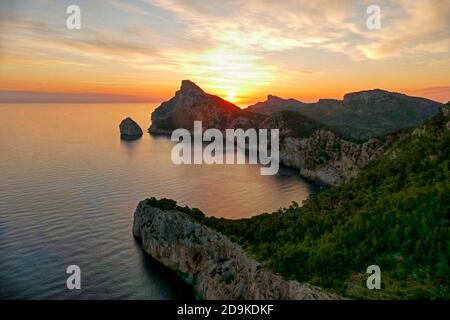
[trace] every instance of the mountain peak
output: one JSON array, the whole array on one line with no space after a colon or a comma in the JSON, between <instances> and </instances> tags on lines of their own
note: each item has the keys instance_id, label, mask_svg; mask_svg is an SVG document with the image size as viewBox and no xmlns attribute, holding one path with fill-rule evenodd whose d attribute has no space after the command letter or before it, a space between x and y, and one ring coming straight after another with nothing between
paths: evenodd
<instances>
[{"instance_id":1,"label":"mountain peak","mask_svg":"<svg viewBox=\"0 0 450 320\"><path fill-rule=\"evenodd\" d=\"M189 80L182 80L180 90L181 92L192 93L200 93L204 94L205 92L197 85L193 82Z\"/></svg>"},{"instance_id":2,"label":"mountain peak","mask_svg":"<svg viewBox=\"0 0 450 320\"><path fill-rule=\"evenodd\" d=\"M267 101L276 101L285 100L277 96L269 94L268 96L267 94Z\"/></svg>"},{"instance_id":3,"label":"mountain peak","mask_svg":"<svg viewBox=\"0 0 450 320\"><path fill-rule=\"evenodd\" d=\"M373 89L371 90L367 90L355 92L348 93L344 95L344 101L357 100L367 100L373 98L377 98L389 96L399 95L398 93L386 91L387 90L377 89Z\"/></svg>"}]
</instances>

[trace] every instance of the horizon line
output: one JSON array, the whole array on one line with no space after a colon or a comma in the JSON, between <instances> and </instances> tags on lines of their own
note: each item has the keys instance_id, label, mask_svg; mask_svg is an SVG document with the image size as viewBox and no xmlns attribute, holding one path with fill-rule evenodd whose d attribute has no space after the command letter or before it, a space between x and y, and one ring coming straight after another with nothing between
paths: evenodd
<instances>
[{"instance_id":1,"label":"horizon line","mask_svg":"<svg viewBox=\"0 0 450 320\"><path fill-rule=\"evenodd\" d=\"M64 92L44 91L22 90L5 90L0 89L0 104L4 104L8 103L12 104L33 103L31 104L48 103L65 103L69 104L80 103L88 104L105 103L161 103L167 100L167 97L161 97L141 95L137 95L110 93L80 92ZM291 97L282 97L276 94L269 93L265 95L266 98L271 95L283 99L292 99L306 103L315 103L325 99L329 99L342 100L346 94L356 92L376 90L381 90L396 93L404 94L413 97L423 98L444 104L450 102L450 97L439 99L432 97L427 97L427 92L430 88L406 90L389 90L378 88L353 91L351 90L343 94L341 98L335 97L321 97L314 100L308 101L302 99ZM252 104L233 103L240 107L246 107L262 101L255 97L252 99L245 99L249 101L255 100ZM220 98L228 101L225 96ZM445 86L440 88L449 88ZM420 95L416 94L423 93Z\"/></svg>"},{"instance_id":2,"label":"horizon line","mask_svg":"<svg viewBox=\"0 0 450 320\"><path fill-rule=\"evenodd\" d=\"M154 103L162 101L160 97L150 96L130 95L126 94L106 93L80 92L63 92L41 91L15 90L0 90L0 103L9 103L13 104L28 103L105 103Z\"/></svg>"}]
</instances>

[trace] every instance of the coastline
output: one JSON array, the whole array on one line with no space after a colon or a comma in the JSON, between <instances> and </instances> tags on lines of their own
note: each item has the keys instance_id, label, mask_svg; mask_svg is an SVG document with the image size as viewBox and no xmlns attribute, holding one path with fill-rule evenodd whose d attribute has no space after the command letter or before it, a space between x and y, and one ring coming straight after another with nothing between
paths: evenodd
<instances>
[{"instance_id":1,"label":"coastline","mask_svg":"<svg viewBox=\"0 0 450 320\"><path fill-rule=\"evenodd\" d=\"M232 300L236 299L255 300L330 300L341 299L336 295L326 292L319 288L292 280L286 280L281 276L265 269L242 248L220 233L198 222L204 215L197 209L192 209L178 206L174 200L149 198L140 202L135 211L133 225L133 236L140 241L145 252L177 274L184 282L192 286L197 298L211 300Z\"/></svg>"}]
</instances>

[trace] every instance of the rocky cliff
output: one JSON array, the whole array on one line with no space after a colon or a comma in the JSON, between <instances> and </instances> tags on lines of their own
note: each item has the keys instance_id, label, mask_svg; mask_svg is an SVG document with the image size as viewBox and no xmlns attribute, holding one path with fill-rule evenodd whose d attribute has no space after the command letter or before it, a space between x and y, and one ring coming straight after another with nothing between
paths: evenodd
<instances>
[{"instance_id":1,"label":"rocky cliff","mask_svg":"<svg viewBox=\"0 0 450 320\"><path fill-rule=\"evenodd\" d=\"M365 143L361 144L350 142L343 139L331 131L327 130L317 130L309 138L285 137L280 146L280 160L282 164L299 169L301 175L310 179L323 182L330 185L338 185L351 179L357 176L359 170L367 165L372 161L379 158L385 151L388 146L393 142L396 136L391 136L387 139L383 141L379 139L372 139Z\"/></svg>"},{"instance_id":2,"label":"rocky cliff","mask_svg":"<svg viewBox=\"0 0 450 320\"><path fill-rule=\"evenodd\" d=\"M193 131L194 120L201 120L204 129L211 128L216 128L222 130L230 128L239 123L244 119L243 124L250 125L251 119L260 117L257 115L252 116L247 112L242 110L235 105L217 96L209 94L205 92L193 82L188 80L183 80L179 91L176 92L174 97L168 101L164 102L152 113L151 118L152 122L148 132L155 134L170 134L174 129L183 128Z\"/></svg>"},{"instance_id":3,"label":"rocky cliff","mask_svg":"<svg viewBox=\"0 0 450 320\"><path fill-rule=\"evenodd\" d=\"M397 134L388 135L380 139L373 138L364 143L359 143L348 141L343 138L332 129L302 114L291 111L275 113L262 123L262 127L269 129L276 128L280 129L280 163L286 166L299 169L301 175L309 179L332 185L337 185L356 177L359 170L382 155L385 151L397 138Z\"/></svg>"},{"instance_id":4,"label":"rocky cliff","mask_svg":"<svg viewBox=\"0 0 450 320\"><path fill-rule=\"evenodd\" d=\"M242 110L236 106L216 96L208 94L191 81L184 80L179 90L172 99L161 104L152 114L152 123L148 131L155 134L170 134L174 129L181 128L192 130L194 120L201 120L203 124L203 129L216 128L222 131L228 128L233 129L241 128L245 130L249 128L262 129L280 129L280 163L298 169L302 175L310 179L333 185L339 184L356 176L358 171L370 162L380 156L395 138L395 134L383 139L372 138L364 143L353 142L343 136L335 127L327 125L300 112L287 110L293 107L298 108L306 105L293 99L285 100L269 95L267 107L274 108L281 103L286 102L289 108L285 110L271 114L261 114ZM348 95L345 99L359 105L364 102L374 101L373 93L361 93L354 95ZM327 114L337 108L339 102L335 100L319 100L322 114ZM384 96L384 92L376 92L379 97Z\"/></svg>"},{"instance_id":5,"label":"rocky cliff","mask_svg":"<svg viewBox=\"0 0 450 320\"><path fill-rule=\"evenodd\" d=\"M152 198L140 202L134 214L133 231L133 236L141 242L144 250L155 259L174 271L185 281L194 287L197 297L204 299L338 299L335 295L327 293L316 287L294 281L286 280L280 276L265 270L240 247L221 234L193 220L192 214L202 214L197 211L188 212L191 209L178 207L174 201L165 199L159 200Z\"/></svg>"}]
</instances>

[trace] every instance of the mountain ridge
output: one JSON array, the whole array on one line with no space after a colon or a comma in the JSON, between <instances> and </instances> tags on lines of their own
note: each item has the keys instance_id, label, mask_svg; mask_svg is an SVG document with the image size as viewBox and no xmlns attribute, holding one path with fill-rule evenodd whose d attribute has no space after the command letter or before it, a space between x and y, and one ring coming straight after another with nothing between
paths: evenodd
<instances>
[{"instance_id":1,"label":"mountain ridge","mask_svg":"<svg viewBox=\"0 0 450 320\"><path fill-rule=\"evenodd\" d=\"M375 130L365 130L368 139L359 139L346 133L342 126L337 126L315 118L316 113L306 114L289 110L285 110L271 114L261 114L241 109L233 104L217 96L208 94L194 83L188 80L184 80L173 98L162 103L151 115L152 122L148 132L152 134L159 134L170 135L173 130L183 128L192 132L194 121L202 121L203 130L214 128L223 131L227 129L279 129L280 135L280 163L299 170L301 175L307 178L331 185L337 185L357 176L359 170L383 154L384 150L397 139L402 126L388 126L390 130L379 131ZM377 91L368 93L364 92L355 96L347 96L347 100L370 101L366 104L373 103L373 96L383 96L385 92ZM322 100L321 115L335 118L336 103L332 100ZM357 132L358 127L366 123L352 121L346 130L352 133ZM268 99L275 104L283 99L269 95ZM369 116L369 125L374 126L374 120ZM356 110L365 114L365 110ZM356 115L350 114L352 120ZM294 99L288 102L295 103Z\"/></svg>"},{"instance_id":2,"label":"mountain ridge","mask_svg":"<svg viewBox=\"0 0 450 320\"><path fill-rule=\"evenodd\" d=\"M394 132L399 129L414 127L424 120L434 115L443 104L425 98L409 96L401 93L387 91L382 89L373 89L346 93L342 100L332 99L321 99L313 103L306 103L293 99L285 99L270 95L266 101L257 103L246 108L248 111L267 115L282 111L293 111L301 113L334 129L345 138L362 141Z\"/></svg>"}]
</instances>

